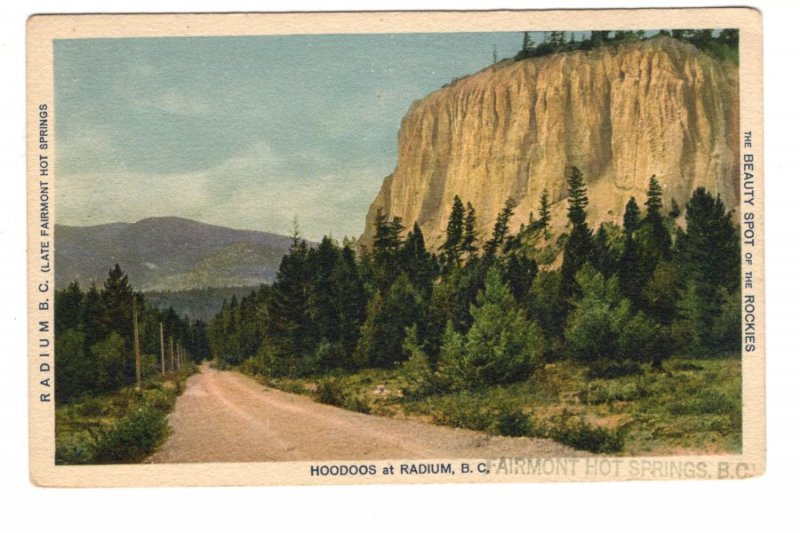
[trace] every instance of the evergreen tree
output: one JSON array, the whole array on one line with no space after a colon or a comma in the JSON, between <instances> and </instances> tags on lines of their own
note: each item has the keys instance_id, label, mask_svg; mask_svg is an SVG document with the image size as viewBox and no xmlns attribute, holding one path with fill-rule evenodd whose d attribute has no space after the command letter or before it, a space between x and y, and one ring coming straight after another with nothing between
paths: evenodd
<instances>
[{"instance_id":1,"label":"evergreen tree","mask_svg":"<svg viewBox=\"0 0 800 533\"><path fill-rule=\"evenodd\" d=\"M538 324L546 337L551 343L562 335L567 315L566 301L561 297L561 274L557 271L542 271L534 278L527 300L527 308L528 316Z\"/></svg>"},{"instance_id":2,"label":"evergreen tree","mask_svg":"<svg viewBox=\"0 0 800 533\"><path fill-rule=\"evenodd\" d=\"M119 264L115 264L114 268L110 270L101 293L101 299L104 310L104 323L106 331L117 331L127 343L132 339L133 320L132 307L133 291L129 283L127 274L123 272Z\"/></svg>"},{"instance_id":3,"label":"evergreen tree","mask_svg":"<svg viewBox=\"0 0 800 533\"><path fill-rule=\"evenodd\" d=\"M371 257L371 279L378 291L386 292L400 273L400 253L404 228L402 221L399 217L394 217L390 220L380 211L376 216L375 224L376 232Z\"/></svg>"},{"instance_id":4,"label":"evergreen tree","mask_svg":"<svg viewBox=\"0 0 800 533\"><path fill-rule=\"evenodd\" d=\"M562 297L566 299L572 296L578 288L575 280L575 276L582 266L591 259L593 252L592 233L586 222L586 208L588 204L587 191L582 172L577 167L571 167L568 177L568 218L571 224L571 230L565 247L562 268Z\"/></svg>"},{"instance_id":5,"label":"evergreen tree","mask_svg":"<svg viewBox=\"0 0 800 533\"><path fill-rule=\"evenodd\" d=\"M490 261L493 259L503 243L508 233L510 219L516 206L516 201L512 198L508 198L505 203L495 222L491 239L484 245L484 258Z\"/></svg>"},{"instance_id":6,"label":"evergreen tree","mask_svg":"<svg viewBox=\"0 0 800 533\"><path fill-rule=\"evenodd\" d=\"M615 271L616 266L615 258L608 241L608 235L605 224L602 224L595 235L593 240L594 248L594 257L593 264L598 271L606 278L610 278Z\"/></svg>"},{"instance_id":7,"label":"evergreen tree","mask_svg":"<svg viewBox=\"0 0 800 533\"><path fill-rule=\"evenodd\" d=\"M444 243L440 248L443 252L445 261L448 266L460 266L460 254L463 246L464 220L465 213L463 204L458 194L454 198L448 223L446 233L446 239Z\"/></svg>"},{"instance_id":8,"label":"evergreen tree","mask_svg":"<svg viewBox=\"0 0 800 533\"><path fill-rule=\"evenodd\" d=\"M645 257L649 259L648 263L645 267L649 275L655 267L655 263L659 260L664 259L669 260L671 253L672 241L661 212L663 203L662 198L663 190L653 174L650 180L645 204L647 208L645 217L642 223L642 233L639 237Z\"/></svg>"},{"instance_id":9,"label":"evergreen tree","mask_svg":"<svg viewBox=\"0 0 800 533\"><path fill-rule=\"evenodd\" d=\"M284 360L274 371L282 373L301 373L301 359L310 355L314 347L308 297L310 289L311 271L308 260L308 245L295 231L288 254L282 258L268 304L268 340Z\"/></svg>"},{"instance_id":10,"label":"evergreen tree","mask_svg":"<svg viewBox=\"0 0 800 533\"><path fill-rule=\"evenodd\" d=\"M639 302L641 291L644 283L640 261L641 255L638 244L634 236L640 225L640 211L635 198L631 197L627 203L623 218L624 240L623 250L619 262L618 269L620 290L625 297L635 304Z\"/></svg>"},{"instance_id":11,"label":"evergreen tree","mask_svg":"<svg viewBox=\"0 0 800 533\"><path fill-rule=\"evenodd\" d=\"M463 350L459 350L461 342L456 339L454 331L446 332L442 356L442 374L448 377L452 386L472 388L488 385L509 383L526 378L542 362L543 344L542 335L535 323L529 322L517 306L509 289L503 282L499 268L491 266L486 277L486 290L479 294L476 305L472 307L473 324L463 340Z\"/></svg>"},{"instance_id":12,"label":"evergreen tree","mask_svg":"<svg viewBox=\"0 0 800 533\"><path fill-rule=\"evenodd\" d=\"M415 223L412 230L407 237L401 248L402 269L408 276L411 282L418 291L427 299L430 295L434 279L436 275L436 259L427 251L423 232L417 223Z\"/></svg>"},{"instance_id":13,"label":"evergreen tree","mask_svg":"<svg viewBox=\"0 0 800 533\"><path fill-rule=\"evenodd\" d=\"M467 260L471 261L476 258L478 249L477 244L478 238L476 232L476 213L474 208L470 202L467 202L466 213L464 221L464 226L463 239L461 245L461 252L467 256Z\"/></svg>"},{"instance_id":14,"label":"evergreen tree","mask_svg":"<svg viewBox=\"0 0 800 533\"><path fill-rule=\"evenodd\" d=\"M424 307L422 298L412 285L406 274L402 272L385 295L379 292L374 293L368 305L366 319L361 329L361 334L356 351L356 363L361 366L380 367L386 368L397 362L404 361L403 343L406 329L416 323L424 323Z\"/></svg>"},{"instance_id":15,"label":"evergreen tree","mask_svg":"<svg viewBox=\"0 0 800 533\"><path fill-rule=\"evenodd\" d=\"M629 302L621 297L616 276L608 280L587 263L576 276L580 289L581 297L576 300L574 309L570 314L564 334L568 353L576 359L589 362L608 357L614 357L618 352L618 339L629 317Z\"/></svg>"},{"instance_id":16,"label":"evergreen tree","mask_svg":"<svg viewBox=\"0 0 800 533\"><path fill-rule=\"evenodd\" d=\"M549 195L547 189L544 189L540 198L540 205L538 213L539 215L539 225L543 230L545 239L549 241L550 235L549 230L551 218L549 199Z\"/></svg>"},{"instance_id":17,"label":"evergreen tree","mask_svg":"<svg viewBox=\"0 0 800 533\"><path fill-rule=\"evenodd\" d=\"M55 298L54 313L56 318L55 325L55 331L56 337L61 333L69 329L78 330L82 325L82 320L83 302L84 296L77 281L73 281L62 291L56 291Z\"/></svg>"},{"instance_id":18,"label":"evergreen tree","mask_svg":"<svg viewBox=\"0 0 800 533\"><path fill-rule=\"evenodd\" d=\"M722 312L723 290L733 293L740 288L739 240L737 230L732 221L731 212L727 211L719 196L715 198L702 187L694 191L686 207L686 230L678 245L679 263L684 279L688 280L687 289L678 304L679 314L683 319L683 324L690 329L689 335L693 340L693 349L707 352L719 350L713 341L713 325Z\"/></svg>"},{"instance_id":19,"label":"evergreen tree","mask_svg":"<svg viewBox=\"0 0 800 533\"><path fill-rule=\"evenodd\" d=\"M523 36L523 40L522 49L523 52L532 50L533 46L533 44L532 40L530 36L530 32L524 32Z\"/></svg>"}]
</instances>

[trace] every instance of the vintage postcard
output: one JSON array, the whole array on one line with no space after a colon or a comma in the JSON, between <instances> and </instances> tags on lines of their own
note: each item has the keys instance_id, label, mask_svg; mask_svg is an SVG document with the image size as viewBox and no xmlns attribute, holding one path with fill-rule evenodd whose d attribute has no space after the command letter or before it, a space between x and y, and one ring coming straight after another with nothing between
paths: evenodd
<instances>
[{"instance_id":1,"label":"vintage postcard","mask_svg":"<svg viewBox=\"0 0 800 533\"><path fill-rule=\"evenodd\" d=\"M709 479L738 479L760 475L765 469L762 61L761 16L750 8L646 10L34 16L28 21L28 222L30 470L33 483L49 486L255 485Z\"/></svg>"}]
</instances>

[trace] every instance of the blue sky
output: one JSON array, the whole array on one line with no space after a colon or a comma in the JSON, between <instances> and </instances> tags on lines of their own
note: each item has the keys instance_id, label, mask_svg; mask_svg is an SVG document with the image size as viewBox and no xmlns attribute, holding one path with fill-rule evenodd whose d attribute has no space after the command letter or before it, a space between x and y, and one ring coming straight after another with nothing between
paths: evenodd
<instances>
[{"instance_id":1,"label":"blue sky","mask_svg":"<svg viewBox=\"0 0 800 533\"><path fill-rule=\"evenodd\" d=\"M490 65L494 46L500 58L512 56L521 47L521 33L411 34L104 39L58 40L55 45L58 222L71 225L88 225L118 221L132 222L150 216L179 216L232 227L289 233L296 215L305 236L315 240L329 233L337 238L361 234L368 206L395 165L398 125L411 103L456 78Z\"/></svg>"}]
</instances>

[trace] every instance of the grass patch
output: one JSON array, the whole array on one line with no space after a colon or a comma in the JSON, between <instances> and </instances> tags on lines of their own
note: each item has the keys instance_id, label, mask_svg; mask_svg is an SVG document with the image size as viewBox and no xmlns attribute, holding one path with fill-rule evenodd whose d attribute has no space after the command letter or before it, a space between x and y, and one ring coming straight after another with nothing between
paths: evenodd
<instances>
[{"instance_id":1,"label":"grass patch","mask_svg":"<svg viewBox=\"0 0 800 533\"><path fill-rule=\"evenodd\" d=\"M129 386L108 394L85 397L56 409L56 447L55 462L59 465L140 463L155 451L168 435L167 415L173 408L177 397L183 391L185 379L196 370L188 365L181 373L163 378L159 376L147 380L139 391Z\"/></svg>"},{"instance_id":2,"label":"grass patch","mask_svg":"<svg viewBox=\"0 0 800 533\"><path fill-rule=\"evenodd\" d=\"M591 365L560 361L548 364L528 380L508 385L454 393L423 396L403 395L408 386L401 369L385 370L374 369L313 379L288 379L272 380L278 388L313 396L320 401L353 410L385 416L408 418L499 435L549 438L578 449L599 453L626 455L667 455L693 453L741 453L741 365L738 357L711 359L675 358L664 361L661 370L633 362L608 362Z\"/></svg>"}]
</instances>

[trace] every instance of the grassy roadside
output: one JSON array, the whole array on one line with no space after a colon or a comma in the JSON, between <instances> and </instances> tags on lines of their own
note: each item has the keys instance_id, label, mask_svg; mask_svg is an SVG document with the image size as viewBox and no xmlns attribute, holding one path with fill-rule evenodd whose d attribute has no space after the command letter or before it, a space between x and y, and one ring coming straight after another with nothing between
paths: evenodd
<instances>
[{"instance_id":1,"label":"grassy roadside","mask_svg":"<svg viewBox=\"0 0 800 533\"><path fill-rule=\"evenodd\" d=\"M55 460L57 465L139 463L155 451L168 435L169 430L166 417L173 408L177 397L183 392L186 379L197 370L195 366L186 364L181 372L172 373L165 376L154 376L144 381L141 392L127 386L112 393L87 397L56 408L56 455Z\"/></svg>"},{"instance_id":2,"label":"grassy roadside","mask_svg":"<svg viewBox=\"0 0 800 533\"><path fill-rule=\"evenodd\" d=\"M384 416L415 419L442 425L474 429L494 434L550 438L579 449L623 455L652 455L737 453L741 451L741 363L738 357L715 359L674 358L665 362L663 370L654 370L650 366L627 363L588 367L569 362L552 363L526 381L510 385L453 393L414 394L412 385L401 370L364 370L357 373L298 379L260 379L264 384L286 391L311 396L320 401L356 411Z\"/></svg>"}]
</instances>

